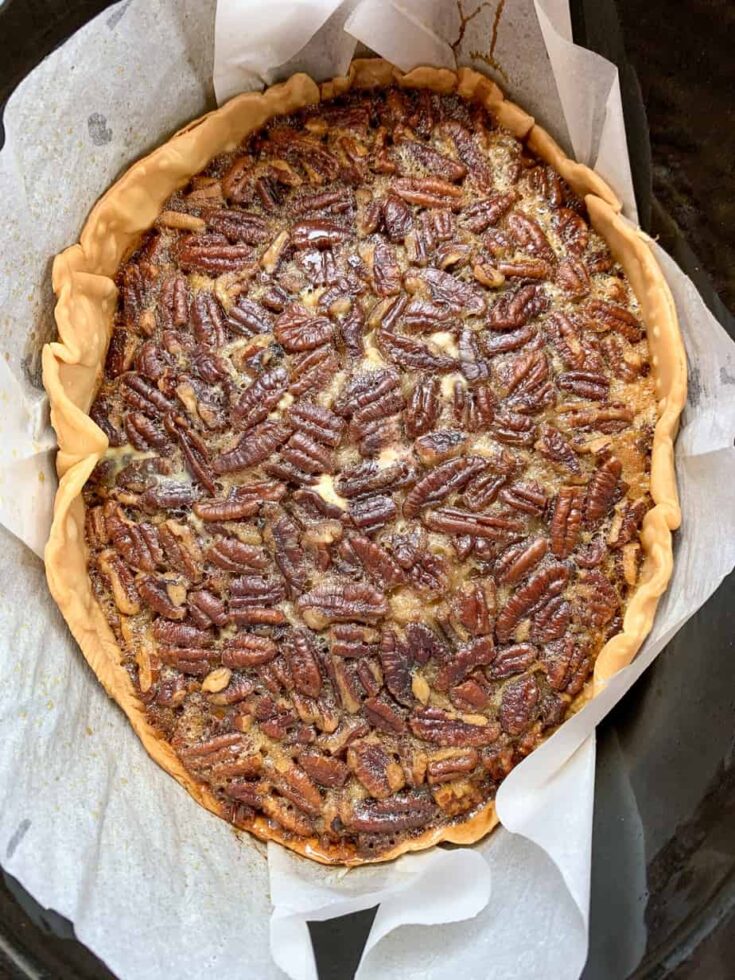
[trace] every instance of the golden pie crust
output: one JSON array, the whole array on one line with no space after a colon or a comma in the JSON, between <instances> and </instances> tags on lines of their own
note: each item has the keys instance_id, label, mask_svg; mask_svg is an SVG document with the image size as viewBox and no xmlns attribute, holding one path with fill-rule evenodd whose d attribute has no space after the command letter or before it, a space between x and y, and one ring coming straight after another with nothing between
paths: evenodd
<instances>
[{"instance_id":1,"label":"golden pie crust","mask_svg":"<svg viewBox=\"0 0 735 980\"><path fill-rule=\"evenodd\" d=\"M170 745L152 727L122 661L122 652L92 589L88 569L82 489L107 447L107 438L88 414L102 378L117 296L114 275L158 217L168 197L219 154L234 150L246 136L271 119L353 90L396 86L458 95L482 104L493 118L560 174L584 201L592 225L623 268L638 301L647 332L658 412L652 444L650 492L654 505L645 516L640 537L644 556L635 592L630 596L621 631L610 639L597 657L593 677L579 698L594 696L617 671L632 660L651 628L659 598L668 586L672 568L672 533L680 524L674 460L674 442L686 396L686 360L672 297L644 236L620 216L621 204L603 180L590 169L567 158L550 136L522 109L505 99L495 84L475 71L420 68L404 74L383 60L354 60L347 75L319 85L302 73L261 93L244 94L188 125L157 150L134 165L95 205L77 243L56 257L53 274L59 340L44 347L44 378L59 446L57 468L60 480L46 558L48 585L87 660L109 694L122 707L149 754L201 804L219 815L221 807L213 793L189 774ZM466 844L479 840L498 823L493 802L462 822L436 828L406 839L374 859L382 861L444 841ZM293 838L259 815L248 827L259 839L273 839L321 863L358 864L368 860L322 844L315 838Z\"/></svg>"}]
</instances>

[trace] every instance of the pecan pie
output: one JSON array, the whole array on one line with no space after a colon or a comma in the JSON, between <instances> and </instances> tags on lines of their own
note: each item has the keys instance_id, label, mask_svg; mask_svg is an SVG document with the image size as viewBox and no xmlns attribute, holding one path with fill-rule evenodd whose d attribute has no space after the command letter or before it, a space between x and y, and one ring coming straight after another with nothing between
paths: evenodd
<instances>
[{"instance_id":1,"label":"pecan pie","mask_svg":"<svg viewBox=\"0 0 735 980\"><path fill-rule=\"evenodd\" d=\"M97 205L80 243L56 262L60 343L48 347L45 366L63 473L48 555L50 585L85 653L156 759L208 807L234 824L320 860L351 864L387 858L440 841L473 841L493 826L497 785L593 688L632 657L648 629L671 568L671 530L679 524L671 445L683 397L686 370L670 297L646 244L615 215L617 201L595 174L566 159L545 133L478 73L420 70L404 76L382 62L363 62L321 90L302 75L261 95L245 95L182 133L132 171Z\"/></svg>"}]
</instances>

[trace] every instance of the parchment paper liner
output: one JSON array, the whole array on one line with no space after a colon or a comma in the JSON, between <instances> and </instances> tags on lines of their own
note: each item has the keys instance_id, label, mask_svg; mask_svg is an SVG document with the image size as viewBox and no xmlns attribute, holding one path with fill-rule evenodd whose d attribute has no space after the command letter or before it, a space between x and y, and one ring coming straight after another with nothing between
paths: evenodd
<instances>
[{"instance_id":1,"label":"parchment paper liner","mask_svg":"<svg viewBox=\"0 0 735 980\"><path fill-rule=\"evenodd\" d=\"M302 73L264 91L241 95L182 129L172 139L136 164L95 204L77 244L63 251L53 263L53 289L58 298L55 314L60 340L43 348L43 375L59 445L57 468L60 480L45 558L50 589L85 656L108 693L122 708L152 758L188 790L199 803L218 814L221 807L212 792L188 775L174 751L151 727L122 661L120 648L90 588L84 532L83 486L107 446L107 438L87 414L102 377L117 293L112 277L159 214L167 198L220 153L235 149L243 139L273 116L287 114L350 90L384 87L392 84L456 94L482 103L494 118L561 174L585 201L593 227L605 240L624 269L641 306L651 353L659 416L653 437L650 490L654 505L645 518L640 536L644 555L637 588L628 603L622 630L603 647L581 700L593 697L613 674L632 660L651 628L659 598L666 589L672 570L672 533L680 524L673 445L686 396L686 363L673 300L660 269L643 237L620 217L620 203L606 183L589 168L569 159L533 118L507 99L493 82L471 69L450 70L421 67L404 74L380 58L353 61L348 74L319 85ZM432 830L403 842L377 859L383 861L445 841L468 844L479 840L498 823L494 803L490 803L466 821ZM271 839L322 863L364 863L346 859L338 847L326 848L315 839L290 840L260 816L247 826L260 839Z\"/></svg>"}]
</instances>

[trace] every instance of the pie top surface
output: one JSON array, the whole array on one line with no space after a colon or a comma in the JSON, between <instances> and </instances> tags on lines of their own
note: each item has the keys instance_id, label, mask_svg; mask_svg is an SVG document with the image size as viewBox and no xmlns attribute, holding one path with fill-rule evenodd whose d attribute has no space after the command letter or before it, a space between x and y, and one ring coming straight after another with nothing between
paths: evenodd
<instances>
[{"instance_id":1,"label":"pie top surface","mask_svg":"<svg viewBox=\"0 0 735 980\"><path fill-rule=\"evenodd\" d=\"M656 409L646 338L634 293L570 187L479 107L453 96L390 89L373 94L355 93L271 122L178 191L118 275L120 296L102 384L90 413L111 443L85 488L90 578L151 726L174 749L193 779L209 787L224 817L244 829L264 820L283 842L310 840L346 861L375 860L409 838L468 821L492 802L500 782L573 708L607 639L618 631L642 561L639 527L648 509L651 448Z\"/></svg>"}]
</instances>

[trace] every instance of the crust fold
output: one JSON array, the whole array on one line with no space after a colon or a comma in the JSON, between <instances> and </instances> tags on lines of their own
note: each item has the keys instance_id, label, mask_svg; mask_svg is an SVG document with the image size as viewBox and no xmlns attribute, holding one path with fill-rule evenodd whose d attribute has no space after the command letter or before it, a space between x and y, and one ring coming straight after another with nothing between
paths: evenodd
<instances>
[{"instance_id":1,"label":"crust fold","mask_svg":"<svg viewBox=\"0 0 735 980\"><path fill-rule=\"evenodd\" d=\"M668 584L672 568L672 533L680 524L673 446L686 396L686 361L674 304L662 273L643 237L618 215L622 205L598 174L566 157L556 143L525 111L506 99L493 81L470 69L450 70L422 67L405 74L381 59L356 59L346 75L318 85L302 73L261 93L246 93L187 125L166 143L135 164L96 202L82 231L79 242L57 256L52 270L59 341L44 346L43 374L58 442L57 470L60 479L45 557L49 588L84 655L108 693L122 708L152 758L208 809L218 814L221 807L211 792L187 773L173 750L151 727L124 666L118 644L92 592L87 567L82 488L107 445L107 438L87 414L101 380L117 296L112 276L159 214L166 199L219 154L231 150L273 116L287 114L352 89L368 89L396 85L451 93L483 103L493 117L560 173L585 201L595 230L605 238L628 277L643 311L657 388L659 416L654 435L651 470L651 492L654 504L643 522L642 543L645 555L638 588L630 599L622 630L601 649L587 694L593 697L614 673L632 660L651 628L658 601ZM442 842L470 844L487 834L498 822L492 802L466 820L407 839L377 859L383 861ZM324 849L316 839L287 839L265 819L258 817L246 828L262 840L271 839L324 864L359 864L337 847Z\"/></svg>"}]
</instances>

